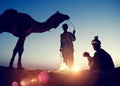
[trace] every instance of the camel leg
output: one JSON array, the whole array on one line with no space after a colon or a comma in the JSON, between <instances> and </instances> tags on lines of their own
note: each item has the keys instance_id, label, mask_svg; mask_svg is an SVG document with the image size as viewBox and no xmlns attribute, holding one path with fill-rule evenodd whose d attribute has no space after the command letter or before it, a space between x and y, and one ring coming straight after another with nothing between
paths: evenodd
<instances>
[{"instance_id":1,"label":"camel leg","mask_svg":"<svg viewBox=\"0 0 120 86\"><path fill-rule=\"evenodd\" d=\"M13 66L14 60L17 53L18 53L18 63L17 64L18 68L22 68L22 65L21 60L22 54L24 50L24 45L25 37L20 37L18 40L16 45L14 49L12 57L10 61L9 66L11 69Z\"/></svg>"},{"instance_id":2,"label":"camel leg","mask_svg":"<svg viewBox=\"0 0 120 86\"><path fill-rule=\"evenodd\" d=\"M18 64L17 62L18 69L21 69L22 67L22 61L21 63L22 55L23 51L19 51L18 54Z\"/></svg>"},{"instance_id":3,"label":"camel leg","mask_svg":"<svg viewBox=\"0 0 120 86\"><path fill-rule=\"evenodd\" d=\"M18 54L18 61L17 65L20 70L22 67L22 60L21 62L23 51L24 53L24 46L25 38L27 37L23 37L19 38L20 40L20 44Z\"/></svg>"},{"instance_id":4,"label":"camel leg","mask_svg":"<svg viewBox=\"0 0 120 86\"><path fill-rule=\"evenodd\" d=\"M21 46L19 51L18 52L18 64L17 62L18 69L21 69L22 68L22 64L21 60L22 58L22 54L24 50L23 46Z\"/></svg>"},{"instance_id":5,"label":"camel leg","mask_svg":"<svg viewBox=\"0 0 120 86\"><path fill-rule=\"evenodd\" d=\"M16 55L18 51L16 47L15 47L13 51L13 54L11 59L9 63L9 68L13 68L13 63Z\"/></svg>"}]
</instances>

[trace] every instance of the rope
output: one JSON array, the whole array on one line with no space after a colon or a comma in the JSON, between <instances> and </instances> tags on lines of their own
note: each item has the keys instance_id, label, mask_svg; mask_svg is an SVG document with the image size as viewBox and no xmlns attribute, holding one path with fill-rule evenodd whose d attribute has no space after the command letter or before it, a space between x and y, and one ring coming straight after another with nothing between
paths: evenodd
<instances>
[{"instance_id":1,"label":"rope","mask_svg":"<svg viewBox=\"0 0 120 86\"><path fill-rule=\"evenodd\" d=\"M75 26L73 24L70 20L67 20L66 23L68 24L67 21L70 23L69 25L73 27L74 31L75 30Z\"/></svg>"}]
</instances>

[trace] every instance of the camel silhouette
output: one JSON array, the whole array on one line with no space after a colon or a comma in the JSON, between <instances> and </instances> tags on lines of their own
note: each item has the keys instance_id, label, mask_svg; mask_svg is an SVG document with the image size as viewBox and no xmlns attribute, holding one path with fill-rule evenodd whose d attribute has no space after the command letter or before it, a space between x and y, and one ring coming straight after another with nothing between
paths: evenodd
<instances>
[{"instance_id":1,"label":"camel silhouette","mask_svg":"<svg viewBox=\"0 0 120 86\"><path fill-rule=\"evenodd\" d=\"M53 28L57 28L61 22L62 23L64 21L69 19L70 17L67 15L63 14L58 11L49 18L44 22L40 23L42 22L38 22L31 17L30 15L23 13L16 11L18 10L12 9L8 9L0 15L0 33L5 32L11 33L12 34L17 37L18 37L18 40L15 47L13 51L12 57L9 63L9 68L13 68L13 65L16 54L18 53L18 57L17 68L23 69L21 60L24 49L24 44L26 37L32 33L42 33L48 31Z\"/></svg>"}]
</instances>

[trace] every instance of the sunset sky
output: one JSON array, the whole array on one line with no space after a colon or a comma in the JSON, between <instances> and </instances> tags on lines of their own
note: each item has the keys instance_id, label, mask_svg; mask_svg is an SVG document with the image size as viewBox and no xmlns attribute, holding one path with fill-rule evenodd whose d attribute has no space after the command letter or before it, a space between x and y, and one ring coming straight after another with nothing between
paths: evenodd
<instances>
[{"instance_id":1,"label":"sunset sky","mask_svg":"<svg viewBox=\"0 0 120 86\"><path fill-rule=\"evenodd\" d=\"M102 43L102 48L106 50L112 57L113 60L116 67L120 67L120 0L0 0L0 14L1 14L7 9L11 8L15 9L20 12L29 14L34 19L39 22L43 22L45 21L53 14L57 11L62 12L60 13L66 14L70 16L70 20L72 23L67 22L69 26L69 30L71 33L74 29L72 25L73 24L75 28L76 32L76 40L74 43L74 47L75 51L74 53L75 65L77 65L82 69L87 69L88 67L87 63L87 59L82 56L83 51L89 51L92 57L94 53L95 52L92 47L91 45L91 41L94 37L94 36L98 35ZM61 27L63 23L67 23L66 22L62 22L56 29L51 29L51 31L50 32L38 33L33 33L28 36L25 42L24 51L22 58L23 66L24 68L37 69L42 69L40 68L49 69L53 69L57 68L59 63L60 63L61 55L59 51L60 43L60 35L63 31ZM8 66L10 60L12 55L12 53L18 38L9 33L0 33L0 66ZM18 58L16 57L14 65L16 68L16 63Z\"/></svg>"}]
</instances>

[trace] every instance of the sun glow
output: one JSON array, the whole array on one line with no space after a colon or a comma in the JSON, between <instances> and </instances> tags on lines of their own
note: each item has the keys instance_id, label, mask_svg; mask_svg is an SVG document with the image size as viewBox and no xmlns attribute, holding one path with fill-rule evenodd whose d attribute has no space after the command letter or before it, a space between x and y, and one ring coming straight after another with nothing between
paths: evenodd
<instances>
[{"instance_id":1,"label":"sun glow","mask_svg":"<svg viewBox=\"0 0 120 86\"><path fill-rule=\"evenodd\" d=\"M73 72L79 72L80 71L80 67L78 65L74 65L72 69Z\"/></svg>"},{"instance_id":2,"label":"sun glow","mask_svg":"<svg viewBox=\"0 0 120 86\"><path fill-rule=\"evenodd\" d=\"M59 69L60 71L64 71L69 70L69 69L66 64L66 62L65 64L64 62L60 64L60 68Z\"/></svg>"},{"instance_id":3,"label":"sun glow","mask_svg":"<svg viewBox=\"0 0 120 86\"><path fill-rule=\"evenodd\" d=\"M75 72L79 72L80 71L80 67L79 66L75 64L72 68L73 69L69 69L67 65L65 64L67 63L62 62L64 63L61 63L59 70L62 71L68 71Z\"/></svg>"}]
</instances>

